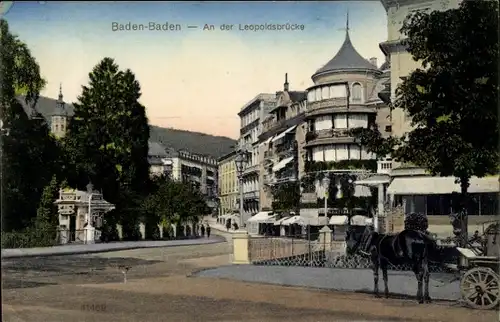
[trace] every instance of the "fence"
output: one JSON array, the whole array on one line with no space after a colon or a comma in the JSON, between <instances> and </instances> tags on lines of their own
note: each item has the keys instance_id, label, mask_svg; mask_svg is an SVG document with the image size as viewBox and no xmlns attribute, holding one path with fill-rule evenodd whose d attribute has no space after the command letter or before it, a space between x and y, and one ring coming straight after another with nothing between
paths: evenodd
<instances>
[{"instance_id":1,"label":"fence","mask_svg":"<svg viewBox=\"0 0 500 322\"><path fill-rule=\"evenodd\" d=\"M233 263L238 264L244 264L282 266L302 266L315 267L368 269L372 266L369 258L361 255L346 255L345 241L339 240L334 240L332 231L328 228L323 228L320 232L309 236L303 235L288 237L250 236L244 232L238 232L233 235L234 250ZM450 247L442 246L439 250L439 254L438 258L447 258L446 262L455 262L457 254L454 247ZM431 272L443 272L449 270L441 263L431 263L430 268ZM404 264L402 265L390 265L389 269L392 270L402 271L411 270L409 265Z\"/></svg>"}]
</instances>

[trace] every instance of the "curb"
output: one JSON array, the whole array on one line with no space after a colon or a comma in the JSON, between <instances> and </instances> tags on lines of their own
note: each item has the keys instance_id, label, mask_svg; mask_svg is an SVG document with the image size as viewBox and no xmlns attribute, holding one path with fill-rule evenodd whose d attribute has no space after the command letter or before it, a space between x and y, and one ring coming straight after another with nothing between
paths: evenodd
<instances>
[{"instance_id":1,"label":"curb","mask_svg":"<svg viewBox=\"0 0 500 322\"><path fill-rule=\"evenodd\" d=\"M2 254L1 257L3 259L13 259L24 258L45 257L62 256L75 255L80 255L102 253L118 251L131 250L136 249L159 248L180 247L200 245L207 245L223 243L228 241L222 236L218 235L214 235L215 238L207 242L201 243L195 243L175 245L168 245L146 246L127 246L108 249L82 250L83 251L72 250L57 252L50 253L32 254L15 254L11 255L7 254Z\"/></svg>"}]
</instances>

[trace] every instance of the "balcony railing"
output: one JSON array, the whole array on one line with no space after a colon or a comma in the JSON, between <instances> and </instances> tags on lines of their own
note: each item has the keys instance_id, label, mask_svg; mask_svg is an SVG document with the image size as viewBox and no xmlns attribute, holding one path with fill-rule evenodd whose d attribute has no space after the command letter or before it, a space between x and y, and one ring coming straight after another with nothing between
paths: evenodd
<instances>
[{"instance_id":1,"label":"balcony railing","mask_svg":"<svg viewBox=\"0 0 500 322\"><path fill-rule=\"evenodd\" d=\"M347 129L323 129L325 130L311 131L307 132L306 135L306 142L317 139L331 138L338 137L349 137L349 130Z\"/></svg>"},{"instance_id":2,"label":"balcony railing","mask_svg":"<svg viewBox=\"0 0 500 322\"><path fill-rule=\"evenodd\" d=\"M392 169L392 161L378 161L377 164L377 173L384 174L390 174Z\"/></svg>"},{"instance_id":3,"label":"balcony railing","mask_svg":"<svg viewBox=\"0 0 500 322\"><path fill-rule=\"evenodd\" d=\"M332 99L327 99L319 101L312 102L308 102L307 105L307 111L317 110L318 109L330 107L344 107L348 104L347 98L330 98Z\"/></svg>"},{"instance_id":4,"label":"balcony railing","mask_svg":"<svg viewBox=\"0 0 500 322\"><path fill-rule=\"evenodd\" d=\"M272 122L271 122L263 124L263 132L266 132L271 130L271 129L279 127L283 125L286 121L286 119L281 119L283 120Z\"/></svg>"}]
</instances>

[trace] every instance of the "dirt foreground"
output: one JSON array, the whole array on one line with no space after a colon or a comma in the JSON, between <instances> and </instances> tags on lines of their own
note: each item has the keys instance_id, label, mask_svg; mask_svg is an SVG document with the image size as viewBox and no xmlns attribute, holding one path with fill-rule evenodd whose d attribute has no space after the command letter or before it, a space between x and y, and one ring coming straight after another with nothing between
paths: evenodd
<instances>
[{"instance_id":1,"label":"dirt foreground","mask_svg":"<svg viewBox=\"0 0 500 322\"><path fill-rule=\"evenodd\" d=\"M104 283L68 283L48 285L30 288L14 288L3 291L3 321L10 322L45 322L84 322L99 321L116 322L135 321L139 322L160 321L164 322L177 321L253 321L257 322L276 321L324 322L339 321L415 321L486 322L499 321L498 312L473 310L461 307L457 303L443 302L420 305L411 300L387 299L375 299L372 295L325 291L251 283L211 278L187 277L186 274L198 269L227 264L228 255L220 255L191 259L178 260L175 265L163 263L155 264L155 271L167 270L168 274L152 278L145 277L129 279L127 283L120 282Z\"/></svg>"}]
</instances>

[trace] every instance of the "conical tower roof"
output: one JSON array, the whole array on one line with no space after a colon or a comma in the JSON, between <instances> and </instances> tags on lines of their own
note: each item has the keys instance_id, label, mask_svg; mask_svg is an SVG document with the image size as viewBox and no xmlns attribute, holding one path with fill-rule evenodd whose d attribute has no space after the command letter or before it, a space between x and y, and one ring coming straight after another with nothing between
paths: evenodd
<instances>
[{"instance_id":1,"label":"conical tower roof","mask_svg":"<svg viewBox=\"0 0 500 322\"><path fill-rule=\"evenodd\" d=\"M316 71L316 72L312 77L325 73L330 72L348 70L371 70L376 71L379 69L367 60L360 55L354 47L350 39L349 32L349 21L347 17L346 32L345 39L343 44L340 49L335 56L322 67Z\"/></svg>"}]
</instances>

